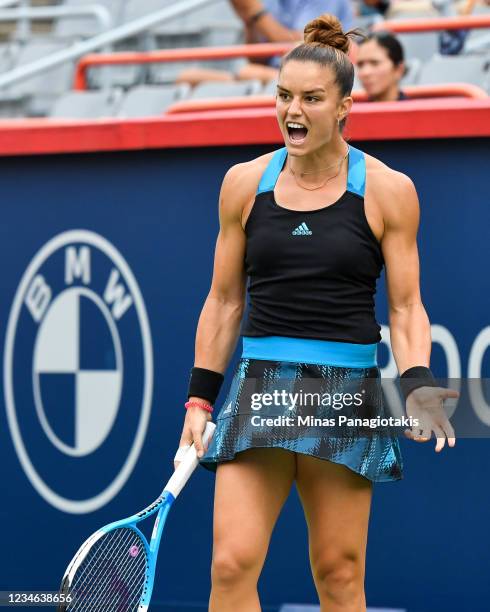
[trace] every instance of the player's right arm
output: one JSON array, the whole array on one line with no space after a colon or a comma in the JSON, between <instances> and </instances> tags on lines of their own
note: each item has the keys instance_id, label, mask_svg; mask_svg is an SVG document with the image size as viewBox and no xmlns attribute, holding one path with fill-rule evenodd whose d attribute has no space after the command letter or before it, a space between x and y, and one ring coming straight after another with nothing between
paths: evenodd
<instances>
[{"instance_id":1,"label":"player's right arm","mask_svg":"<svg viewBox=\"0 0 490 612\"><path fill-rule=\"evenodd\" d=\"M246 237L242 225L243 211L253 203L259 178L260 165L254 161L236 165L230 168L224 177L219 198L219 230L215 248L213 272L211 286L198 320L195 343L195 366L207 369L224 374L237 344L242 319L246 303L246 282L245 261ZM198 407L191 407L186 412L184 425L179 446L195 443L198 456L202 455L203 448L201 436L207 421L211 419L210 413ZM209 403L204 398L190 397L189 399Z\"/></svg>"}]
</instances>

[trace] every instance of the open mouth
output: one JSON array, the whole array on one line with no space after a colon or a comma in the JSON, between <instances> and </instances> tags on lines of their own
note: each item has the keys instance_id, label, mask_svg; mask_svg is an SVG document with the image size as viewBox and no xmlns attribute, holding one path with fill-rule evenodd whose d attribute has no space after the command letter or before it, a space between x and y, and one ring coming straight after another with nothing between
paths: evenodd
<instances>
[{"instance_id":1,"label":"open mouth","mask_svg":"<svg viewBox=\"0 0 490 612\"><path fill-rule=\"evenodd\" d=\"M290 142L297 144L302 143L305 139L309 130L303 125L298 123L292 122L288 122L286 125L288 132Z\"/></svg>"}]
</instances>

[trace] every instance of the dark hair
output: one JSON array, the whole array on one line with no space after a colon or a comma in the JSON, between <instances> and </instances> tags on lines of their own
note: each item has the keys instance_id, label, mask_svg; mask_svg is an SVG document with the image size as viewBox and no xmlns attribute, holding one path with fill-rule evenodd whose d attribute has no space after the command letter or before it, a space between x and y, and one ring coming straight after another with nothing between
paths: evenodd
<instances>
[{"instance_id":1,"label":"dark hair","mask_svg":"<svg viewBox=\"0 0 490 612\"><path fill-rule=\"evenodd\" d=\"M359 44L361 45L373 40L380 46L386 49L388 56L395 66L395 67L404 61L404 53L403 48L400 42L392 33L385 31L376 31L368 34Z\"/></svg>"},{"instance_id":2,"label":"dark hair","mask_svg":"<svg viewBox=\"0 0 490 612\"><path fill-rule=\"evenodd\" d=\"M354 80L354 67L347 54L349 50L351 35L362 35L362 31L355 29L344 33L340 21L336 16L326 13L309 22L304 29L304 43L295 47L281 59L280 71L288 61L294 60L302 62L312 61L324 66L328 66L332 68L338 86L342 97L350 95ZM344 129L345 117L340 123L340 130Z\"/></svg>"}]
</instances>

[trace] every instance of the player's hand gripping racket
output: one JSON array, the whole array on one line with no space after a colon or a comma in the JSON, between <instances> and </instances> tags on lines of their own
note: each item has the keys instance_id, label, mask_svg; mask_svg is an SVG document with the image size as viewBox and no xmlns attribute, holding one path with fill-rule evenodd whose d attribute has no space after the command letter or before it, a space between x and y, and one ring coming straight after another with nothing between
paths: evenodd
<instances>
[{"instance_id":1,"label":"player's hand gripping racket","mask_svg":"<svg viewBox=\"0 0 490 612\"><path fill-rule=\"evenodd\" d=\"M60 594L65 600L58 605L58 612L142 612L148 609L153 587L157 555L163 529L170 507L198 464L195 446L191 445L159 497L149 506L137 514L104 526L88 538L79 549L70 563L63 578ZM158 512L149 544L138 527L138 523ZM203 445L207 445L215 429L215 424L209 421L203 434Z\"/></svg>"}]
</instances>

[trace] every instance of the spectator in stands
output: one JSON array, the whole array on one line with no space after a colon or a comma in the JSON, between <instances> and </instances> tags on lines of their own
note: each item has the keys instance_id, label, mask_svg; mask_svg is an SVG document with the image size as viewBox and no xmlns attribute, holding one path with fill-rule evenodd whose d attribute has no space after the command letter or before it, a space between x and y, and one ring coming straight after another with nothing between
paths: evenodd
<instances>
[{"instance_id":1,"label":"spectator in stands","mask_svg":"<svg viewBox=\"0 0 490 612\"><path fill-rule=\"evenodd\" d=\"M344 32L352 27L353 19L353 10L351 0L230 0L235 10L245 24L245 43L302 41L304 25L319 15L328 12L337 16L341 22ZM277 78L280 57L273 57L265 60L263 64L256 60L250 62L245 60L233 73L229 71L195 68L184 70L179 76L176 82L187 82L193 85L205 80L239 80L258 79L264 83Z\"/></svg>"},{"instance_id":2,"label":"spectator in stands","mask_svg":"<svg viewBox=\"0 0 490 612\"><path fill-rule=\"evenodd\" d=\"M359 42L356 66L358 76L364 89L368 95L369 101L389 101L404 100L408 98L399 87L399 83L405 72L404 55L403 49L398 39L392 33L379 31L371 33L364 39Z\"/></svg>"},{"instance_id":3,"label":"spectator in stands","mask_svg":"<svg viewBox=\"0 0 490 612\"><path fill-rule=\"evenodd\" d=\"M469 30L447 30L441 32L439 36L439 53L443 55L456 55L463 52L466 40L470 32ZM432 0L433 7L438 11L441 16L448 17L459 15L463 16L471 14L478 3L478 0L467 0L462 4L458 4L453 0ZM485 4L490 5L490 0L483 0Z\"/></svg>"},{"instance_id":4,"label":"spectator in stands","mask_svg":"<svg viewBox=\"0 0 490 612\"><path fill-rule=\"evenodd\" d=\"M391 0L362 0L359 5L359 12L361 16L374 15L379 16L381 20L381 18L385 18L387 13L391 7Z\"/></svg>"}]
</instances>

